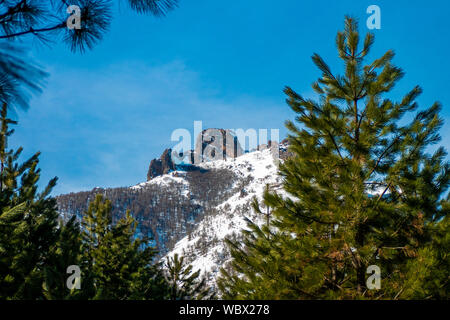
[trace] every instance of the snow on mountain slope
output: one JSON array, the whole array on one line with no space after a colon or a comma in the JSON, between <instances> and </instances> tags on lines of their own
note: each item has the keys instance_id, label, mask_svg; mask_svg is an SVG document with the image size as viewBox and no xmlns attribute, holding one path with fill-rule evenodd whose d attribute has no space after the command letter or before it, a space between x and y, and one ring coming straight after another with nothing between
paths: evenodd
<instances>
[{"instance_id":1,"label":"snow on mountain slope","mask_svg":"<svg viewBox=\"0 0 450 320\"><path fill-rule=\"evenodd\" d=\"M185 190L182 194L183 196L187 196L189 192L188 193L189 187L189 183L185 177L186 172L174 171L167 174L160 176L156 177L149 181L141 183L136 185L129 188L133 190L137 190L145 188L152 185L162 186L169 187L173 185L177 185L181 186Z\"/></svg>"},{"instance_id":2,"label":"snow on mountain slope","mask_svg":"<svg viewBox=\"0 0 450 320\"><path fill-rule=\"evenodd\" d=\"M276 190L280 193L284 194L281 189L281 177L277 175L278 169L269 149L245 154L235 159L202 163L199 166L205 169L225 169L233 171L239 178L233 187L234 193L217 206L199 222L193 231L180 240L164 259L177 253L184 256L188 263L193 265L194 270L199 270L205 275L210 286L214 287L221 267L230 259L224 240L227 237L239 237L241 230L246 228L245 216L257 224L263 223L264 217L256 214L251 207L251 202L253 197L261 200L266 185L269 184L272 190Z\"/></svg>"},{"instance_id":3,"label":"snow on mountain slope","mask_svg":"<svg viewBox=\"0 0 450 320\"><path fill-rule=\"evenodd\" d=\"M138 223L138 236L151 237L162 258L178 253L182 254L188 262L208 276L208 281L213 287L219 270L230 259L224 241L226 237L238 237L246 226L245 217L261 225L265 217L256 215L250 206L254 196L261 200L266 184L269 184L272 190L281 190L281 178L277 175L278 168L269 149L244 154L236 158L229 157L225 160L211 161L193 165L184 165L172 166L177 170L153 177L150 180L131 187L109 188L98 188L88 191L57 196L58 209L62 217L70 218L74 215L81 219L89 204L97 194L101 194L112 202L112 215L115 220L120 219L128 209ZM280 155L283 159L287 153L285 144L280 143Z\"/></svg>"}]
</instances>

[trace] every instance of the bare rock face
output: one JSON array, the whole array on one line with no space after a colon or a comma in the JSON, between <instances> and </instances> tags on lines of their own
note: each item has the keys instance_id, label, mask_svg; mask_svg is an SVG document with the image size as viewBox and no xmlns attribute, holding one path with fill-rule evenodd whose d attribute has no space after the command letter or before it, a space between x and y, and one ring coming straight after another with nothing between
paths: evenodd
<instances>
[{"instance_id":1,"label":"bare rock face","mask_svg":"<svg viewBox=\"0 0 450 320\"><path fill-rule=\"evenodd\" d=\"M195 145L195 150L188 151L188 162L193 165L209 161L233 159L243 154L244 152L236 136L233 135L230 130L218 129L211 128L203 130L197 138ZM159 176L166 174L177 169L174 159L183 159L183 154L178 155L173 153L172 149L166 149L159 159L153 159L150 163L147 175L147 181ZM279 148L279 157L284 160L294 155L289 150L289 141L285 138L280 144L276 143ZM273 142L268 140L268 143L259 145L256 149L261 151L272 147ZM190 165L179 165L179 168L187 169Z\"/></svg>"},{"instance_id":2,"label":"bare rock face","mask_svg":"<svg viewBox=\"0 0 450 320\"><path fill-rule=\"evenodd\" d=\"M165 174L169 173L171 171L175 170L175 165L173 162L171 157L172 149L166 149L161 156L160 159L153 159L150 163L149 169L147 175L147 181L148 181L155 177Z\"/></svg>"},{"instance_id":3,"label":"bare rock face","mask_svg":"<svg viewBox=\"0 0 450 320\"><path fill-rule=\"evenodd\" d=\"M197 138L195 145L195 150L188 151L188 162L193 165L209 161L233 159L243 154L244 152L237 138L229 130L219 129L205 129ZM147 182L154 178L177 170L177 166L173 159L183 159L183 154L178 155L173 153L172 149L166 149L159 159L153 159L150 163L147 175ZM279 148L279 157L284 160L294 155L289 150L289 142L285 138L281 143L277 144ZM273 142L268 140L268 143L259 145L256 149L261 151L272 147ZM180 165L178 169L188 170L190 165Z\"/></svg>"},{"instance_id":4,"label":"bare rock face","mask_svg":"<svg viewBox=\"0 0 450 320\"><path fill-rule=\"evenodd\" d=\"M193 156L195 163L217 160L225 160L229 158L236 158L244 153L242 148L237 138L231 134L230 130L210 128L203 130L201 134L197 138L195 146L194 156Z\"/></svg>"},{"instance_id":5,"label":"bare rock face","mask_svg":"<svg viewBox=\"0 0 450 320\"><path fill-rule=\"evenodd\" d=\"M243 150L236 137L229 130L219 129L204 129L197 138L195 144L195 149L188 151L188 162L193 165L208 161L219 160L225 160L231 158L235 158L243 154ZM178 155L173 153L172 149L166 149L160 158L161 159L153 159L150 163L147 175L147 181L148 181L156 177L176 170L176 166L174 159L179 158L180 161L183 157L183 154Z\"/></svg>"}]
</instances>

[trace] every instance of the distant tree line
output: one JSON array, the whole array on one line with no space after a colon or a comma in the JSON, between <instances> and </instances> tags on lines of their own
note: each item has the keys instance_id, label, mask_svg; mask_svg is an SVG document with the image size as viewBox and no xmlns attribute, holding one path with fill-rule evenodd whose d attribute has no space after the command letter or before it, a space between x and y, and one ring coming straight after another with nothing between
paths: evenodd
<instances>
[{"instance_id":1,"label":"distant tree line","mask_svg":"<svg viewBox=\"0 0 450 320\"><path fill-rule=\"evenodd\" d=\"M232 187L238 179L234 173L226 169L216 169L206 170L194 166L184 173L188 185L171 181L167 183L150 183L134 188L114 188L106 189L96 188L90 191L67 194L55 197L60 214L67 219L73 215L81 219L89 204L99 193L111 201L112 222L115 222L124 217L124 213L128 210L138 223L137 230L139 234L153 239L161 256L172 249L176 242L194 229L198 221L202 220L205 214L233 193Z\"/></svg>"}]
</instances>

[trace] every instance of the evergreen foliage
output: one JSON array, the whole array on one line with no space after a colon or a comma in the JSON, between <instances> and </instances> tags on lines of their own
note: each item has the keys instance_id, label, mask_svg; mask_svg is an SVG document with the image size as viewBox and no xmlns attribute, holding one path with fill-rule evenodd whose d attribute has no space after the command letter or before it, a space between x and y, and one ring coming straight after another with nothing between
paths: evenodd
<instances>
[{"instance_id":1,"label":"evergreen foliage","mask_svg":"<svg viewBox=\"0 0 450 320\"><path fill-rule=\"evenodd\" d=\"M93 47L103 36L108 29L112 18L112 8L115 1L109 0L74 0L70 1L64 0L6 0L0 2L0 39L15 39L30 35L42 41L48 42L61 34L63 40L67 43L72 51L84 51ZM178 4L178 0L126 0L126 2L131 9L142 14L150 14L156 16L164 16L167 12L176 8ZM80 28L68 28L67 22L69 18L74 12L68 12L68 8L74 5L80 8Z\"/></svg>"},{"instance_id":2,"label":"evergreen foliage","mask_svg":"<svg viewBox=\"0 0 450 320\"><path fill-rule=\"evenodd\" d=\"M374 61L365 63L375 38L368 32L361 46L357 22L348 16L345 21L345 30L337 34L336 43L344 72L341 76L335 73L317 53L311 58L323 75L312 85L318 99L306 99L289 87L285 89L288 104L297 115L294 122L287 120L286 125L290 132L288 139L293 156L280 165L280 173L284 179L285 196L266 191L264 195L264 204L272 209L270 224L259 227L249 221L249 230L244 231L244 243L227 241L232 255L231 272L223 270L219 285L224 298L255 299L449 299L449 215L450 205L448 191L450 173L445 151L443 147L430 148L440 140L439 130L444 122L439 116L441 105L437 102L428 108L411 115L419 108L416 99L422 91L418 85L397 102L387 96L403 75L403 71L392 63L395 54L390 50ZM381 288L369 290L366 282L371 274L365 274L371 264L381 268Z\"/></svg>"},{"instance_id":3,"label":"evergreen foliage","mask_svg":"<svg viewBox=\"0 0 450 320\"><path fill-rule=\"evenodd\" d=\"M206 285L205 278L200 279L200 270L193 272L192 269L193 269L192 265L187 265L184 260L184 257L179 257L177 253L172 257L168 257L165 264L166 278L169 288L169 299L174 300L212 299L214 296L211 291Z\"/></svg>"},{"instance_id":4,"label":"evergreen foliage","mask_svg":"<svg viewBox=\"0 0 450 320\"><path fill-rule=\"evenodd\" d=\"M58 214L56 208L56 201L48 196L56 182L55 177L42 192L38 192L37 184L41 171L37 168L39 152L20 165L17 161L22 151L21 147L16 151L8 149L8 138L13 132L9 125L17 123L7 117L7 105L3 104L0 115L0 123L1 127L0 134L0 299L39 299L44 297L42 288L45 282L45 274L51 266L50 262L51 258L49 254L60 235L58 227Z\"/></svg>"},{"instance_id":5,"label":"evergreen foliage","mask_svg":"<svg viewBox=\"0 0 450 320\"><path fill-rule=\"evenodd\" d=\"M165 293L157 287L162 284L162 276L157 264L152 263L156 252L148 243L147 239L135 238L136 222L129 213L115 224L112 223L111 204L109 200L104 200L102 195L97 195L94 201L90 205L82 221L83 230L82 234L83 242L83 259L88 267L83 269L83 273L91 283L86 284L93 286L95 294L94 299L162 299L163 296L154 295L155 290L159 295Z\"/></svg>"}]
</instances>

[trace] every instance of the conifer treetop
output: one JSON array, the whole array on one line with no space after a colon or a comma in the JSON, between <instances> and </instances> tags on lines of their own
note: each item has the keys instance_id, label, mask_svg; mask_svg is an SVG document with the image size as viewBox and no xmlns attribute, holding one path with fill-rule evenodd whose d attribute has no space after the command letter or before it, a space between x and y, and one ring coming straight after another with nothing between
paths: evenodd
<instances>
[{"instance_id":1,"label":"conifer treetop","mask_svg":"<svg viewBox=\"0 0 450 320\"><path fill-rule=\"evenodd\" d=\"M449 283L449 260L444 248L448 248L448 228L450 168L444 147L438 147L432 152L431 146L440 141L439 129L444 125L439 115L442 106L438 102L420 111L416 99L422 91L417 85L398 102L389 98L390 92L405 73L393 63L394 53L391 49L377 59L367 62L374 39L373 34L368 33L361 44L357 21L346 16L344 30L337 33L336 42L339 57L343 65L343 74L336 74L320 55L313 53L312 60L322 74L312 86L317 96L313 99L306 99L289 87L285 88L288 104L297 115L294 121L285 121L290 132L288 138L293 156L280 165L284 188L289 198L266 190L263 203L271 209L271 224L260 227L249 222L249 230L243 232L243 242L227 241L233 258L230 271L223 270L219 285L224 297L254 299L380 299L437 298L448 297ZM371 290L366 284L368 267L374 265L381 269L381 289Z\"/></svg>"}]
</instances>

